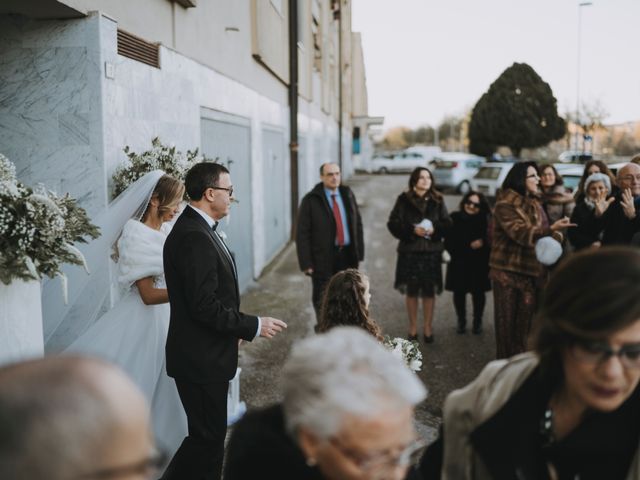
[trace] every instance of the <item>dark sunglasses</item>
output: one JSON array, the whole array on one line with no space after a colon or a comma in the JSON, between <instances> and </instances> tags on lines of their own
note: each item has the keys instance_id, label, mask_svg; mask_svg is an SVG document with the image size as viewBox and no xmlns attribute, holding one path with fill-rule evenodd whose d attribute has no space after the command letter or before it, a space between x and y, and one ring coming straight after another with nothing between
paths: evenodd
<instances>
[{"instance_id":1,"label":"dark sunglasses","mask_svg":"<svg viewBox=\"0 0 640 480\"><path fill-rule=\"evenodd\" d=\"M468 201L465 202L465 205L477 208L480 208L481 204L479 203L468 200Z\"/></svg>"}]
</instances>

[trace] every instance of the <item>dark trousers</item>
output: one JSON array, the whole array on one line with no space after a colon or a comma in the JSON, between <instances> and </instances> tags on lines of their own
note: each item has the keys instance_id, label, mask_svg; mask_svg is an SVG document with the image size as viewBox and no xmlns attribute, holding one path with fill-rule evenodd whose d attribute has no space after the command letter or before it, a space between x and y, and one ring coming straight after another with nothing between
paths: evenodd
<instances>
[{"instance_id":1,"label":"dark trousers","mask_svg":"<svg viewBox=\"0 0 640 480\"><path fill-rule=\"evenodd\" d=\"M493 284L496 349L496 358L507 358L527 350L527 344L537 303L536 286L535 281L532 277L530 280L521 280L517 283L502 283L494 280Z\"/></svg>"},{"instance_id":2,"label":"dark trousers","mask_svg":"<svg viewBox=\"0 0 640 480\"><path fill-rule=\"evenodd\" d=\"M353 254L351 245L346 247L335 247L334 250L333 267L331 275L313 273L312 278L312 301L316 315L316 321L319 321L322 302L325 288L331 277L336 273L349 268L357 268L357 260L355 260L355 255Z\"/></svg>"},{"instance_id":3,"label":"dark trousers","mask_svg":"<svg viewBox=\"0 0 640 480\"><path fill-rule=\"evenodd\" d=\"M224 451L224 444L227 426L227 404L228 382L217 382L205 384L197 384L176 379L177 389L188 419L188 435L184 440L167 468L162 480L217 480L221 479Z\"/></svg>"},{"instance_id":4,"label":"dark trousers","mask_svg":"<svg viewBox=\"0 0 640 480\"><path fill-rule=\"evenodd\" d=\"M474 292L471 292L473 308L473 327L477 328L481 326L484 309L486 301L485 292L483 291L478 291ZM466 296L467 292L459 291L453 291L453 301L458 320L458 326L463 328L466 327Z\"/></svg>"}]
</instances>

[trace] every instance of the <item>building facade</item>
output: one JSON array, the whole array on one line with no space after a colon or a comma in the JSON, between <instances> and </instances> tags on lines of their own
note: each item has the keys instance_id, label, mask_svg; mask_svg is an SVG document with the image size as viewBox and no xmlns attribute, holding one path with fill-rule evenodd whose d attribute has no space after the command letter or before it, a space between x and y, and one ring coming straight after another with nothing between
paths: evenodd
<instances>
[{"instance_id":1,"label":"building facade","mask_svg":"<svg viewBox=\"0 0 640 480\"><path fill-rule=\"evenodd\" d=\"M28 184L42 183L59 193L70 192L95 219L109 207L113 171L126 160L123 147L140 152L148 150L154 137L183 151L198 148L208 158L215 158L230 169L238 201L224 227L237 262L242 289L251 283L289 241L298 200L317 182L319 165L327 161L339 161L347 177L353 170L352 151L353 117L366 117L366 92L359 37L351 35L351 0L39 0L31 2L7 0L0 4L0 151L16 164L19 179ZM56 280L44 280L43 289L45 340L49 351L61 349L80 333L82 320L111 304L108 251L88 260L93 271L105 272L88 281L73 267L68 267L70 304L63 306ZM291 82L291 41L295 37L297 80ZM293 125L290 106L292 90L298 100ZM294 129L298 144L290 144Z\"/></svg>"}]
</instances>

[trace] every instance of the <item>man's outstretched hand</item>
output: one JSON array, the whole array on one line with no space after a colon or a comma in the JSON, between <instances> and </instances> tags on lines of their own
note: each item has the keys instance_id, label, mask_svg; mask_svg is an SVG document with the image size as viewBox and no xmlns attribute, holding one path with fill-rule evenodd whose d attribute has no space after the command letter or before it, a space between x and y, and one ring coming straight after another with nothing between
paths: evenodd
<instances>
[{"instance_id":1,"label":"man's outstretched hand","mask_svg":"<svg viewBox=\"0 0 640 480\"><path fill-rule=\"evenodd\" d=\"M282 332L287 326L285 322L281 320L275 318L269 317L261 317L261 325L260 336L267 338L272 338L278 333Z\"/></svg>"}]
</instances>

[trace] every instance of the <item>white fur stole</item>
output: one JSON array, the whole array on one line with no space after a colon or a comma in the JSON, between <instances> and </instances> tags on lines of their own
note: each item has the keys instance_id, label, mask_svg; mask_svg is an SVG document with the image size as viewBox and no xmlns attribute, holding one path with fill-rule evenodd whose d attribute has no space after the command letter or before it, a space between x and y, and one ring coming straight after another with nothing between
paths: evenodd
<instances>
[{"instance_id":1,"label":"white fur stole","mask_svg":"<svg viewBox=\"0 0 640 480\"><path fill-rule=\"evenodd\" d=\"M157 277L163 275L163 246L170 228L164 224L159 232L136 220L131 219L125 224L120 238L117 243L119 256L118 263L118 281L121 287L127 289L137 280L148 277Z\"/></svg>"}]
</instances>

